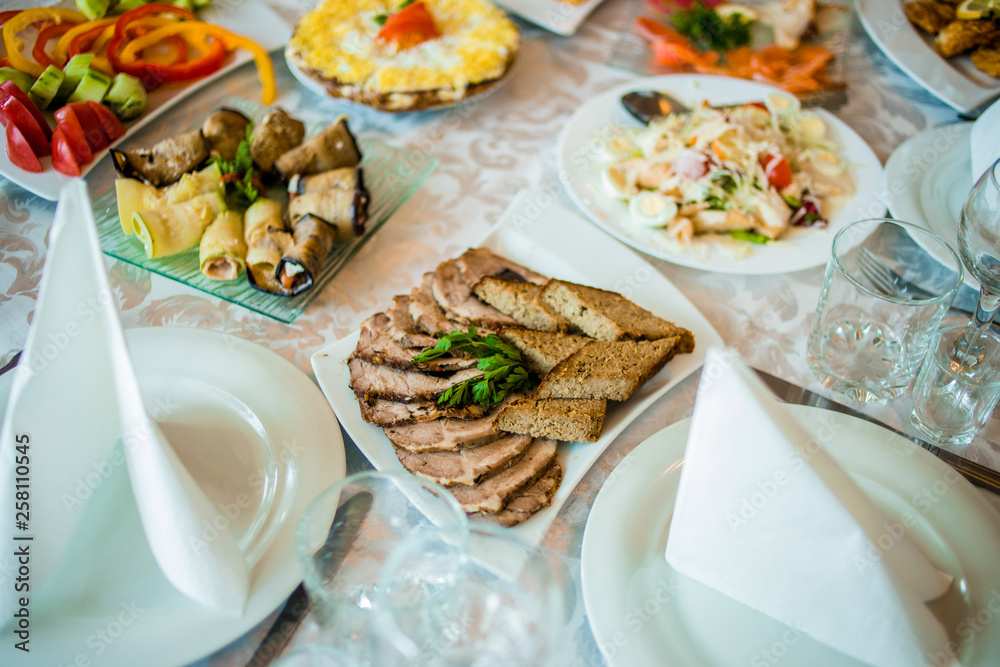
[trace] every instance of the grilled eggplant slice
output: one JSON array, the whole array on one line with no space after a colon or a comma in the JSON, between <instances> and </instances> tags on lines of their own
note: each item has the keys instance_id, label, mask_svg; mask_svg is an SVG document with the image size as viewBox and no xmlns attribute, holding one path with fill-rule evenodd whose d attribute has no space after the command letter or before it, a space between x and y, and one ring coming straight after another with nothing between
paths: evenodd
<instances>
[{"instance_id":1,"label":"grilled eggplant slice","mask_svg":"<svg viewBox=\"0 0 1000 667\"><path fill-rule=\"evenodd\" d=\"M239 144L246 138L247 129L251 122L250 118L236 110L228 108L222 108L207 117L202 126L202 131L209 144L211 153L227 161L233 161Z\"/></svg>"},{"instance_id":2,"label":"grilled eggplant slice","mask_svg":"<svg viewBox=\"0 0 1000 667\"><path fill-rule=\"evenodd\" d=\"M275 277L277 265L294 243L292 236L287 229L283 220L281 204L274 200L262 198L253 203L244 214L244 237L247 245L246 266L246 273L249 284L258 290L280 294L286 293Z\"/></svg>"},{"instance_id":3,"label":"grilled eggplant slice","mask_svg":"<svg viewBox=\"0 0 1000 667\"><path fill-rule=\"evenodd\" d=\"M251 155L254 162L263 172L267 173L271 171L276 161L281 155L298 146L302 141L305 135L305 124L291 117L282 108L275 108L267 113L261 121L255 126L251 136Z\"/></svg>"},{"instance_id":4,"label":"grilled eggplant slice","mask_svg":"<svg viewBox=\"0 0 1000 667\"><path fill-rule=\"evenodd\" d=\"M336 228L324 220L310 213L297 219L293 224L293 232L295 244L280 261L277 267L276 278L288 295L293 296L310 288L324 261L337 238L338 233Z\"/></svg>"},{"instance_id":5,"label":"grilled eggplant slice","mask_svg":"<svg viewBox=\"0 0 1000 667\"><path fill-rule=\"evenodd\" d=\"M333 169L355 166L361 162L362 155L355 138L349 128L346 116L341 116L331 125L314 137L309 139L296 148L290 150L280 156L274 166L286 180L297 174L315 174Z\"/></svg>"},{"instance_id":6,"label":"grilled eggplant slice","mask_svg":"<svg viewBox=\"0 0 1000 667\"><path fill-rule=\"evenodd\" d=\"M235 279L244 271L247 248L243 232L243 217L239 212L228 210L218 215L215 220L205 231L199 244L199 259L201 272L210 279L220 281L230 281Z\"/></svg>"},{"instance_id":7,"label":"grilled eggplant slice","mask_svg":"<svg viewBox=\"0 0 1000 667\"><path fill-rule=\"evenodd\" d=\"M156 187L161 187L176 182L185 174L198 168L209 156L209 147L204 135L199 129L164 140L151 147L129 151L110 150L116 172L123 178L132 178L140 180Z\"/></svg>"},{"instance_id":8,"label":"grilled eggplant slice","mask_svg":"<svg viewBox=\"0 0 1000 667\"><path fill-rule=\"evenodd\" d=\"M335 227L339 238L348 238L361 235L368 217L368 192L363 190L328 189L316 192L311 192L296 197L289 202L289 217L294 221L303 216L311 214L317 216Z\"/></svg>"},{"instance_id":9,"label":"grilled eggplant slice","mask_svg":"<svg viewBox=\"0 0 1000 667\"><path fill-rule=\"evenodd\" d=\"M359 167L345 167L331 170L312 175L295 175L290 179L288 189L290 195L294 196L331 189L354 190L360 190L365 191L363 176L363 169Z\"/></svg>"}]
</instances>

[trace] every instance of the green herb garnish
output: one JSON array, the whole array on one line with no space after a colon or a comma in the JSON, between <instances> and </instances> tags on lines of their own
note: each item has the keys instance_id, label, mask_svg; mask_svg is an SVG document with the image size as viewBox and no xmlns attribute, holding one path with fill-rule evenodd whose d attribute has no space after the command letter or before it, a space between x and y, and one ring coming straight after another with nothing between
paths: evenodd
<instances>
[{"instance_id":1,"label":"green herb garnish","mask_svg":"<svg viewBox=\"0 0 1000 667\"><path fill-rule=\"evenodd\" d=\"M245 136L238 146L233 160L227 161L218 156L213 156L211 161L218 165L223 175L223 181L226 185L227 196L235 208L247 208L262 195L254 175L254 165L250 150L253 127L252 121L247 127Z\"/></svg>"},{"instance_id":2,"label":"green herb garnish","mask_svg":"<svg viewBox=\"0 0 1000 667\"><path fill-rule=\"evenodd\" d=\"M414 364L435 360L447 354L461 351L477 359L477 368L483 373L448 388L437 400L438 404L453 406L475 403L487 408L500 403L512 393L527 391L530 387L530 380L526 366L522 363L520 353L494 334L479 336L476 327L470 327L467 332L453 331L441 338L433 348L424 351L413 358Z\"/></svg>"},{"instance_id":3,"label":"green herb garnish","mask_svg":"<svg viewBox=\"0 0 1000 667\"><path fill-rule=\"evenodd\" d=\"M802 204L801 200L791 195L784 195L783 198L786 204L792 209L798 209Z\"/></svg>"},{"instance_id":4,"label":"green herb garnish","mask_svg":"<svg viewBox=\"0 0 1000 667\"><path fill-rule=\"evenodd\" d=\"M729 204L727 200L714 194L706 194L704 201L708 206L708 210L729 210Z\"/></svg>"},{"instance_id":5,"label":"green herb garnish","mask_svg":"<svg viewBox=\"0 0 1000 667\"><path fill-rule=\"evenodd\" d=\"M677 30L695 45L703 50L712 50L720 52L747 45L751 42L750 26L754 22L742 14L735 13L725 18L699 1L690 10L676 12L671 17L671 21Z\"/></svg>"},{"instance_id":6,"label":"green herb garnish","mask_svg":"<svg viewBox=\"0 0 1000 667\"><path fill-rule=\"evenodd\" d=\"M374 16L374 22L380 27L385 25L388 18L388 14L381 13Z\"/></svg>"},{"instance_id":7,"label":"green herb garnish","mask_svg":"<svg viewBox=\"0 0 1000 667\"><path fill-rule=\"evenodd\" d=\"M762 245L767 244L770 240L767 236L746 230L733 230L725 232L734 239L746 241L755 244Z\"/></svg>"},{"instance_id":8,"label":"green herb garnish","mask_svg":"<svg viewBox=\"0 0 1000 667\"><path fill-rule=\"evenodd\" d=\"M738 183L734 176L730 173L725 171L720 171L712 177L712 182L719 186L724 191L728 193L734 193L738 188Z\"/></svg>"}]
</instances>

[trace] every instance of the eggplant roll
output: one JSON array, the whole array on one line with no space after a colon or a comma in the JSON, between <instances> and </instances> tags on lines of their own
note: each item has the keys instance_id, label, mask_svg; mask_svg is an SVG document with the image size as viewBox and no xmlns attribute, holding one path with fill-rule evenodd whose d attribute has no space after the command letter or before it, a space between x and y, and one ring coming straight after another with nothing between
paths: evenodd
<instances>
[{"instance_id":1,"label":"eggplant roll","mask_svg":"<svg viewBox=\"0 0 1000 667\"><path fill-rule=\"evenodd\" d=\"M247 210L244 216L244 237L247 245L246 266L247 277L251 285L263 290L280 292L280 285L274 278L278 264L287 251L293 244L293 240L284 223L281 204L272 199L258 199Z\"/></svg>"},{"instance_id":2,"label":"eggplant roll","mask_svg":"<svg viewBox=\"0 0 1000 667\"><path fill-rule=\"evenodd\" d=\"M147 257L152 258L169 256L197 247L205 230L226 208L225 199L217 192L200 195L187 201L159 208L133 213L132 220L134 230L144 245Z\"/></svg>"},{"instance_id":3,"label":"eggplant roll","mask_svg":"<svg viewBox=\"0 0 1000 667\"><path fill-rule=\"evenodd\" d=\"M339 168L355 166L361 162L362 155L355 138L349 129L346 116L341 116L331 125L314 137L310 138L299 146L284 153L277 160L274 166L286 180L295 174L314 174Z\"/></svg>"},{"instance_id":4,"label":"eggplant roll","mask_svg":"<svg viewBox=\"0 0 1000 667\"><path fill-rule=\"evenodd\" d=\"M365 191L363 176L363 169L359 167L346 167L331 170L312 175L295 175L290 179L288 190L292 196L332 189L351 190L360 190Z\"/></svg>"},{"instance_id":5,"label":"eggplant roll","mask_svg":"<svg viewBox=\"0 0 1000 667\"><path fill-rule=\"evenodd\" d=\"M123 232L127 235L134 233L132 216L135 212L156 209L189 200L199 195L215 192L222 194L221 173L218 165L212 164L200 171L186 174L177 182L161 189L135 179L119 178L115 183L119 216Z\"/></svg>"},{"instance_id":6,"label":"eggplant roll","mask_svg":"<svg viewBox=\"0 0 1000 667\"><path fill-rule=\"evenodd\" d=\"M329 189L316 192L311 192L296 197L289 202L289 216L293 221L305 215L315 215L334 226L340 239L363 234L368 212L368 193L362 190L354 190Z\"/></svg>"},{"instance_id":7,"label":"eggplant roll","mask_svg":"<svg viewBox=\"0 0 1000 667\"><path fill-rule=\"evenodd\" d=\"M211 153L217 155L227 161L232 161L235 157L238 146L246 137L251 121L246 115L234 109L222 108L208 116L202 126L202 131L209 144Z\"/></svg>"},{"instance_id":8,"label":"eggplant roll","mask_svg":"<svg viewBox=\"0 0 1000 667\"><path fill-rule=\"evenodd\" d=\"M305 135L305 124L291 117L282 108L275 108L267 113L252 131L250 148L253 161L265 173L270 172L276 161L281 155L300 145Z\"/></svg>"},{"instance_id":9,"label":"eggplant roll","mask_svg":"<svg viewBox=\"0 0 1000 667\"><path fill-rule=\"evenodd\" d=\"M293 222L293 233L295 244L280 261L277 268L276 278L289 295L296 295L310 288L333 244L337 237L337 231L335 227L324 220L308 213Z\"/></svg>"},{"instance_id":10,"label":"eggplant roll","mask_svg":"<svg viewBox=\"0 0 1000 667\"><path fill-rule=\"evenodd\" d=\"M209 150L207 142L201 130L199 129L164 140L151 147L129 151L110 150L116 172L123 178L135 178L156 187L161 187L176 182L186 173L193 171L209 158Z\"/></svg>"},{"instance_id":11,"label":"eggplant roll","mask_svg":"<svg viewBox=\"0 0 1000 667\"><path fill-rule=\"evenodd\" d=\"M228 281L236 279L244 270L247 247L243 234L243 216L237 212L229 210L220 214L205 231L200 241L199 252L200 269L205 276L213 280Z\"/></svg>"}]
</instances>

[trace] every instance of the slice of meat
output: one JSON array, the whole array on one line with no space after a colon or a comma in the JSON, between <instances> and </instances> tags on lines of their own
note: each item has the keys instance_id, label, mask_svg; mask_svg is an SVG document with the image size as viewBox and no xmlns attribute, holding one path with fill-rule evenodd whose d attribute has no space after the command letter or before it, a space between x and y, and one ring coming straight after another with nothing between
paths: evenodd
<instances>
[{"instance_id":1,"label":"slice of meat","mask_svg":"<svg viewBox=\"0 0 1000 667\"><path fill-rule=\"evenodd\" d=\"M546 277L512 261L497 255L485 248L471 248L454 261L463 278L470 286L475 285L485 277L492 276L544 285L547 281Z\"/></svg>"},{"instance_id":2,"label":"slice of meat","mask_svg":"<svg viewBox=\"0 0 1000 667\"><path fill-rule=\"evenodd\" d=\"M525 520L541 509L550 505L552 500L562 481L563 471L557 458L540 479L532 485L523 491L513 495L499 512L495 513L474 512L469 515L471 519L477 519L496 523L506 527L515 525Z\"/></svg>"},{"instance_id":3,"label":"slice of meat","mask_svg":"<svg viewBox=\"0 0 1000 667\"><path fill-rule=\"evenodd\" d=\"M413 363L413 357L420 353L420 349L402 347L391 337L389 319L385 313L377 313L361 324L359 341L352 356L374 364L383 364L404 370L410 370L430 372L452 372L476 367L477 360L470 357L445 357L418 364Z\"/></svg>"},{"instance_id":4,"label":"slice of meat","mask_svg":"<svg viewBox=\"0 0 1000 667\"><path fill-rule=\"evenodd\" d=\"M411 297L407 295L396 295L390 308L385 311L389 321L389 330L394 340L402 347L428 348L436 345L437 339L422 332L419 328L410 311Z\"/></svg>"},{"instance_id":5,"label":"slice of meat","mask_svg":"<svg viewBox=\"0 0 1000 667\"><path fill-rule=\"evenodd\" d=\"M467 487L458 487L449 489L466 512L499 512L511 496L535 483L549 467L556 456L556 441L548 439L535 439L516 464L502 471L485 478L477 486Z\"/></svg>"},{"instance_id":6,"label":"slice of meat","mask_svg":"<svg viewBox=\"0 0 1000 667\"><path fill-rule=\"evenodd\" d=\"M980 46L993 45L1000 36L1000 26L990 19L980 19L978 20L956 20L943 27L935 38L935 45L941 55L947 58L960 54Z\"/></svg>"},{"instance_id":7,"label":"slice of meat","mask_svg":"<svg viewBox=\"0 0 1000 667\"><path fill-rule=\"evenodd\" d=\"M955 8L947 4L931 0L919 0L912 2L903 3L903 12L911 22L929 34L935 35L943 28L955 19Z\"/></svg>"},{"instance_id":8,"label":"slice of meat","mask_svg":"<svg viewBox=\"0 0 1000 667\"><path fill-rule=\"evenodd\" d=\"M405 403L436 398L451 386L467 379L481 375L481 371L475 369L463 370L446 377L439 377L415 371L406 371L352 357L348 363L350 374L350 386L357 396L366 398L379 397Z\"/></svg>"},{"instance_id":9,"label":"slice of meat","mask_svg":"<svg viewBox=\"0 0 1000 667\"><path fill-rule=\"evenodd\" d=\"M479 419L484 415L485 409L478 405L472 404L459 407L440 406L434 401L417 401L409 403L398 402L376 397L369 399L358 397L362 417L365 421L382 427L389 427L407 424L427 422L444 418L451 419Z\"/></svg>"},{"instance_id":10,"label":"slice of meat","mask_svg":"<svg viewBox=\"0 0 1000 667\"><path fill-rule=\"evenodd\" d=\"M506 434L502 431L493 430L493 420L499 411L518 398L518 395L510 396L479 419L440 419L428 422L389 427L385 429L386 436L397 448L416 453L450 451L480 446L493 441Z\"/></svg>"},{"instance_id":11,"label":"slice of meat","mask_svg":"<svg viewBox=\"0 0 1000 667\"><path fill-rule=\"evenodd\" d=\"M454 451L415 453L400 449L396 450L397 457L407 470L444 486L461 486L470 487L478 483L485 475L498 473L516 463L532 442L531 436L505 434L504 436L481 446Z\"/></svg>"},{"instance_id":12,"label":"slice of meat","mask_svg":"<svg viewBox=\"0 0 1000 667\"><path fill-rule=\"evenodd\" d=\"M411 291L409 308L411 315L419 330L433 336L443 335L455 330L461 330L465 328L462 324L449 320L440 307L434 297L432 286L434 278L434 272L429 272L424 274L421 284Z\"/></svg>"},{"instance_id":13,"label":"slice of meat","mask_svg":"<svg viewBox=\"0 0 1000 667\"><path fill-rule=\"evenodd\" d=\"M466 282L454 261L441 262L434 273L432 284L433 296L449 318L470 324L492 329L496 329L505 326L513 326L518 324L515 320L496 309L482 302L473 295L471 285Z\"/></svg>"}]
</instances>

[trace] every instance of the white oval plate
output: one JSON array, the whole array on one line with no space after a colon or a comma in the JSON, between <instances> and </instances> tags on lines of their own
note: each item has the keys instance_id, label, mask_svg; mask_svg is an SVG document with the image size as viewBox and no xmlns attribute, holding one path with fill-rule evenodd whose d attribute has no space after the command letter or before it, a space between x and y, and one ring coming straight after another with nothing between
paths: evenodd
<instances>
[{"instance_id":1,"label":"white oval plate","mask_svg":"<svg viewBox=\"0 0 1000 667\"><path fill-rule=\"evenodd\" d=\"M649 437L617 465L597 496L587 522L582 545L581 580L587 616L599 646L610 665L683 665L687 667L728 667L735 665L804 665L811 667L858 667L862 664L780 623L672 570L663 556L681 470L690 420L683 420ZM945 464L904 438L870 422L813 407L788 405L792 412L813 435L839 433L825 448L894 521L905 515L915 518L909 534L934 564L957 578L946 598L953 604L946 627L959 643L964 667L985 667L1000 664L1000 624L986 624L973 633L963 620L992 605L1000 588L1000 517L979 492Z\"/></svg>"},{"instance_id":2,"label":"white oval plate","mask_svg":"<svg viewBox=\"0 0 1000 667\"><path fill-rule=\"evenodd\" d=\"M735 259L716 250L709 250L705 255L670 251L653 238L657 232L631 225L626 203L605 196L601 182L602 161L598 158L598 138L609 123L625 127L641 127L639 123L627 113L620 103L621 95L636 90L657 90L667 92L692 105L705 101L715 105L761 100L770 92L782 92L772 87L740 79L700 75L668 75L634 80L607 90L583 106L569 119L560 136L557 151L560 179L574 201L594 223L623 242L651 255L678 264L713 272L739 274L776 274L812 268L826 263L834 235L844 225L862 218L880 217L886 209L880 200L883 175L880 161L865 141L843 122L825 110L815 110L827 123L840 147L840 154L851 164L857 192L831 220L827 230L794 230L779 242L754 247L747 258Z\"/></svg>"}]
</instances>

